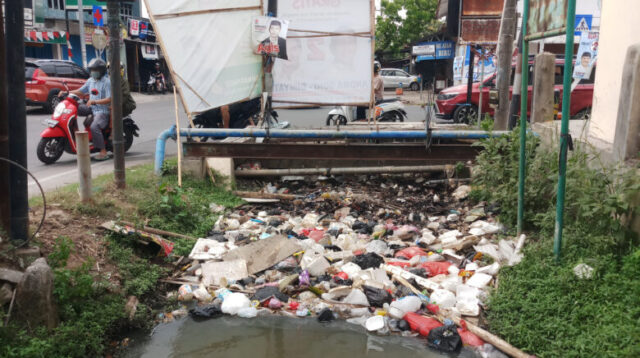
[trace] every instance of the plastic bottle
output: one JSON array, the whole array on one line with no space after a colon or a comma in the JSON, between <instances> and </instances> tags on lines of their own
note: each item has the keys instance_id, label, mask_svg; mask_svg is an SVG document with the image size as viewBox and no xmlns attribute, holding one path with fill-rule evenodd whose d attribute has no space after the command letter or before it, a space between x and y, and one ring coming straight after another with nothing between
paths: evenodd
<instances>
[{"instance_id":1,"label":"plastic bottle","mask_svg":"<svg viewBox=\"0 0 640 358\"><path fill-rule=\"evenodd\" d=\"M407 296L400 299L396 300L391 303L389 311L389 315L393 318L398 319L402 319L406 313L411 312L415 312L420 309L422 303L420 298L416 296Z\"/></svg>"}]
</instances>

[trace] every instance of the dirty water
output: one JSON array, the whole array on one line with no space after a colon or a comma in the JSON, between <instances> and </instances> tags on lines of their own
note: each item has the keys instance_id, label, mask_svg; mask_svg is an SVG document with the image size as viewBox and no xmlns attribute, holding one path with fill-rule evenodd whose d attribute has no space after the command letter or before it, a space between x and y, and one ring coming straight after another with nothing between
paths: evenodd
<instances>
[{"instance_id":1,"label":"dirty water","mask_svg":"<svg viewBox=\"0 0 640 358\"><path fill-rule=\"evenodd\" d=\"M131 346L122 356L128 358L146 358L181 357L188 358L211 357L221 358L228 357L272 358L281 357L303 357L307 358L342 357L356 358L361 357L420 357L429 358L454 357L441 354L427 347L425 338L393 336L377 336L366 332L362 327L339 321L319 324L314 318L300 319L281 317L262 317L250 320L236 317L225 316L220 318L197 322L187 317L157 327L151 337L141 337L133 340ZM457 357L474 357L472 352L463 350Z\"/></svg>"}]
</instances>

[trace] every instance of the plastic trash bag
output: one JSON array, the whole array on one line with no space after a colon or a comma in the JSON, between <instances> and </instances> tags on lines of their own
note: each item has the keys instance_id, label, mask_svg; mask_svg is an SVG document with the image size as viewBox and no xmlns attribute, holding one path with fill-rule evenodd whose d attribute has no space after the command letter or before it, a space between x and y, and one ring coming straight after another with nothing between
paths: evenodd
<instances>
[{"instance_id":1,"label":"plastic trash bag","mask_svg":"<svg viewBox=\"0 0 640 358\"><path fill-rule=\"evenodd\" d=\"M456 352L461 348L462 344L462 340L456 329L455 325L449 325L432 328L427 337L428 342L428 346L440 351L445 352Z\"/></svg>"},{"instance_id":2,"label":"plastic trash bag","mask_svg":"<svg viewBox=\"0 0 640 358\"><path fill-rule=\"evenodd\" d=\"M256 300L262 303L273 297L274 297L283 302L288 302L289 296L279 291L278 287L274 286L266 286L257 290L255 294L251 298L251 300Z\"/></svg>"},{"instance_id":3,"label":"plastic trash bag","mask_svg":"<svg viewBox=\"0 0 640 358\"><path fill-rule=\"evenodd\" d=\"M367 253L365 254L358 255L354 258L353 262L358 265L362 269L374 268L378 268L384 261L382 257L374 253Z\"/></svg>"},{"instance_id":4,"label":"plastic trash bag","mask_svg":"<svg viewBox=\"0 0 640 358\"><path fill-rule=\"evenodd\" d=\"M193 319L198 321L212 318L216 318L223 315L220 304L216 303L203 306L197 306L189 310L189 314Z\"/></svg>"},{"instance_id":5,"label":"plastic trash bag","mask_svg":"<svg viewBox=\"0 0 640 358\"><path fill-rule=\"evenodd\" d=\"M321 322L329 322L335 320L335 316L333 311L330 311L332 310L328 308L324 308L319 314L317 318L318 321Z\"/></svg>"},{"instance_id":6,"label":"plastic trash bag","mask_svg":"<svg viewBox=\"0 0 640 358\"><path fill-rule=\"evenodd\" d=\"M392 299L393 299L390 293L385 290L373 287L367 286L363 286L364 291L367 299L370 305L374 307L382 307L386 303L391 303Z\"/></svg>"},{"instance_id":7,"label":"plastic trash bag","mask_svg":"<svg viewBox=\"0 0 640 358\"><path fill-rule=\"evenodd\" d=\"M224 300L221 306L222 312L226 314L235 315L243 308L247 308L251 306L250 300L244 294L240 293L230 293Z\"/></svg>"}]
</instances>

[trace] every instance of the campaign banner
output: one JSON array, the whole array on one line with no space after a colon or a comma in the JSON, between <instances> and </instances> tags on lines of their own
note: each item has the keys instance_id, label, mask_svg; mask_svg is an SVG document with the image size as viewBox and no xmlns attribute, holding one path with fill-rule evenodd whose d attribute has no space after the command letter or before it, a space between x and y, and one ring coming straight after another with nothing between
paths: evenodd
<instances>
[{"instance_id":1,"label":"campaign banner","mask_svg":"<svg viewBox=\"0 0 640 358\"><path fill-rule=\"evenodd\" d=\"M572 78L577 79L587 79L590 77L593 65L596 61L598 52L598 46L599 32L595 31L582 31L575 65Z\"/></svg>"},{"instance_id":2,"label":"campaign banner","mask_svg":"<svg viewBox=\"0 0 640 358\"><path fill-rule=\"evenodd\" d=\"M253 18L252 32L253 45L255 49L255 54L273 56L282 59L287 60L286 38L289 21L278 18L263 16Z\"/></svg>"},{"instance_id":3,"label":"campaign banner","mask_svg":"<svg viewBox=\"0 0 640 358\"><path fill-rule=\"evenodd\" d=\"M464 64L464 56L457 56L454 58L453 65L453 77L454 81L461 81L463 78L463 71L465 67Z\"/></svg>"},{"instance_id":4,"label":"campaign banner","mask_svg":"<svg viewBox=\"0 0 640 358\"><path fill-rule=\"evenodd\" d=\"M369 0L351 0L349 1L288 1L278 3L278 17L289 20L286 45L287 61L276 59L272 72L273 76L273 90L272 95L274 106L283 106L293 104L346 104L350 103L367 104L371 101L373 55L371 35L371 9Z\"/></svg>"}]
</instances>

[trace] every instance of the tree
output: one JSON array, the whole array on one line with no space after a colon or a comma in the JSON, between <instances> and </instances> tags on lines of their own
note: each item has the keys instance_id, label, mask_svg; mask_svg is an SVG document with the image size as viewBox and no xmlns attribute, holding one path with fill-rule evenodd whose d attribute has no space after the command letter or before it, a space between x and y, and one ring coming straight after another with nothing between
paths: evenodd
<instances>
[{"instance_id":1,"label":"tree","mask_svg":"<svg viewBox=\"0 0 640 358\"><path fill-rule=\"evenodd\" d=\"M441 25L436 18L438 0L381 0L381 15L377 17L376 28L376 50L387 51L397 53L406 46L438 31Z\"/></svg>"}]
</instances>

